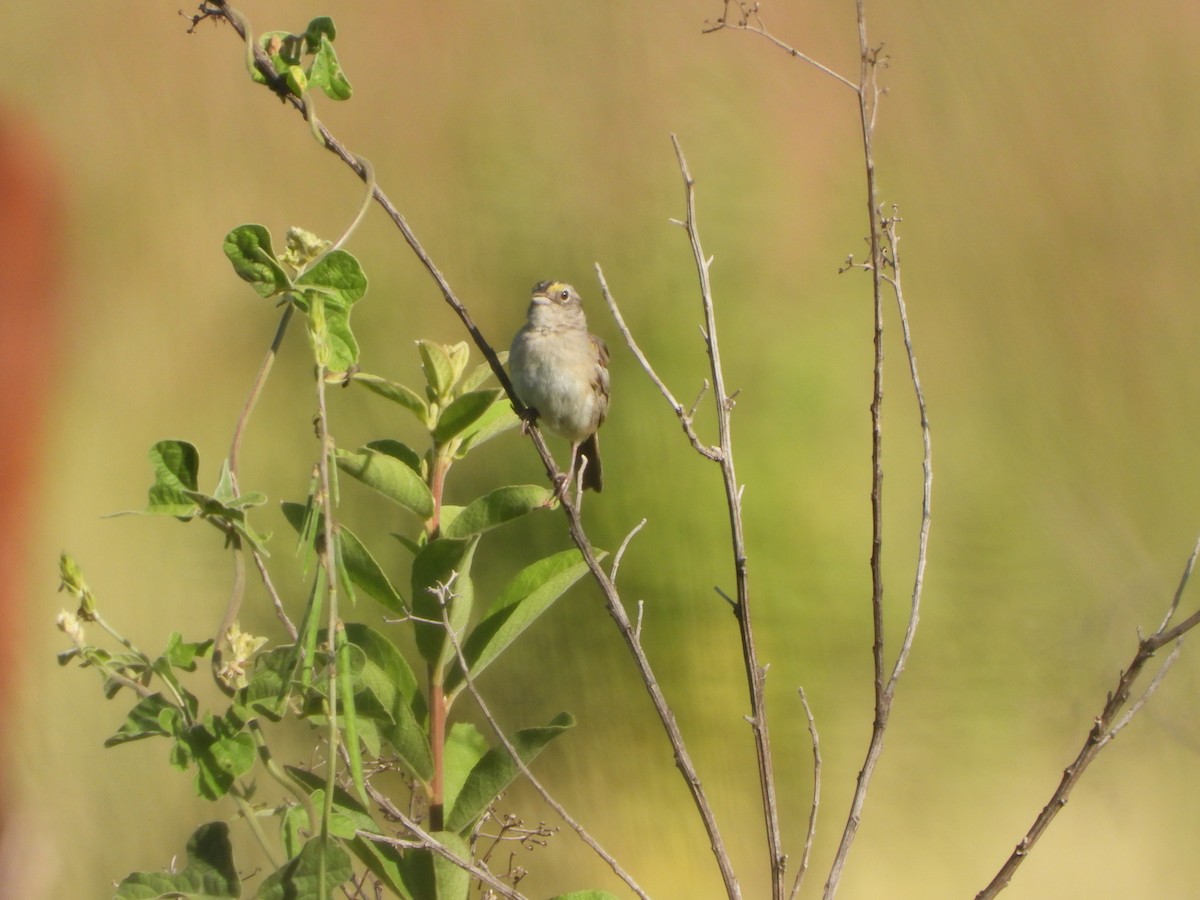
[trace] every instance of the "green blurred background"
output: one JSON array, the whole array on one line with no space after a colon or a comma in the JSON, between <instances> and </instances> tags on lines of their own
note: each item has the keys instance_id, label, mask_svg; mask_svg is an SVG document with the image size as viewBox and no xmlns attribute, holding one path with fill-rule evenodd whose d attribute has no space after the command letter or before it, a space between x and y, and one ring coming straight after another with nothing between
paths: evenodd
<instances>
[{"instance_id":1,"label":"green blurred background","mask_svg":"<svg viewBox=\"0 0 1200 900\"><path fill-rule=\"evenodd\" d=\"M620 572L625 598L645 601L645 638L720 816L748 898L766 891L755 776L734 621L711 587L733 589L718 471L689 451L671 414L625 349L600 300L592 265L599 260L627 320L678 396L690 402L706 373L694 272L680 229L683 194L668 135L677 132L695 176L730 388L740 388L734 427L749 545L788 847L797 859L809 805L809 748L795 688L806 688L820 727L826 770L811 888L823 881L870 729L869 510L870 295L865 274L836 274L846 254L865 255L862 169L853 94L749 34L701 34L722 3L338 4L256 0L243 8L256 29L301 29L312 15L332 13L354 99L317 108L334 132L365 157L491 340L506 347L537 279L573 280L613 351L613 410L603 433L608 489L585 505L593 541L611 550L645 516ZM922 625L841 895L850 898L970 897L987 882L1049 795L1143 629L1160 619L1200 525L1195 455L1200 88L1200 7L1190 2L926 3L869 3L870 32L889 55L876 149L883 200L901 204L904 282L934 434L935 514ZM230 565L215 536L199 525L99 516L141 505L150 477L145 450L163 436L195 441L210 485L278 314L233 277L219 247L225 231L246 220L337 235L360 202L359 182L313 141L298 117L248 80L233 32L205 26L189 37L174 4L115 9L52 2L4 5L7 102L38 122L60 169L68 208L66 293L27 569L20 705L6 726L27 885L12 897L97 898L130 869L166 866L196 823L232 813L192 799L190 778L167 768L165 743L101 749L123 710L102 700L93 674L55 666L56 556L64 548L77 556L110 618L151 649L174 627L197 639L212 632L228 592ZM546 782L656 897L719 897L721 885L665 742L595 589L580 586L539 623L482 684L510 728L541 723L565 707L580 724L538 761ZM1199 649L1191 647L1138 721L1104 754L1013 884L1008 897L1194 897L1200 812ZM461 340L461 328L386 218L374 210L351 243L372 281L354 317L367 371L416 382L414 339ZM242 484L280 500L302 497L314 448L304 337L294 330L247 438ZM919 508L919 439L894 316L888 311L886 565L893 649L907 609ZM773 31L849 76L858 70L853 3L775 3L762 12ZM530 895L617 883L566 834L522 859ZM509 434L456 469L452 500L542 475L530 445ZM568 541L560 518L550 515L497 534L484 586ZM351 392L334 395L334 432L343 445L412 431L382 400ZM413 526L349 486L347 515L385 529ZM273 508L262 516L280 571L292 565L286 527ZM549 814L519 789L508 799L531 823Z\"/></svg>"}]
</instances>

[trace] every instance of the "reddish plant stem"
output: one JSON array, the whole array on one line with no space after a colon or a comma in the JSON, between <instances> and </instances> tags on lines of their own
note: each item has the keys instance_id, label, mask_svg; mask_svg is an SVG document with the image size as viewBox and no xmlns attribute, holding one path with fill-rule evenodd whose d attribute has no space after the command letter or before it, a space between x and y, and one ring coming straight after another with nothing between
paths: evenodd
<instances>
[{"instance_id":1,"label":"reddish plant stem","mask_svg":"<svg viewBox=\"0 0 1200 900\"><path fill-rule=\"evenodd\" d=\"M446 722L446 708L443 684L435 682L435 674L432 666L430 672L430 740L433 765L433 774L430 784L429 817L429 829L435 833L444 829L444 757Z\"/></svg>"}]
</instances>

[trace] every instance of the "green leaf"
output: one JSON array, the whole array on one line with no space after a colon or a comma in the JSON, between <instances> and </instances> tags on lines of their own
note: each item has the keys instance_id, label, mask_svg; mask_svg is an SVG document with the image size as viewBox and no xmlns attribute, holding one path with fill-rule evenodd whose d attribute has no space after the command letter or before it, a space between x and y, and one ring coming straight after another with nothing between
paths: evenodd
<instances>
[{"instance_id":1,"label":"green leaf","mask_svg":"<svg viewBox=\"0 0 1200 900\"><path fill-rule=\"evenodd\" d=\"M244 224L230 231L224 239L223 249L238 276L249 283L261 297L267 298L281 294L291 289L292 285L287 273L274 254L270 233L264 226L256 224Z\"/></svg>"},{"instance_id":2,"label":"green leaf","mask_svg":"<svg viewBox=\"0 0 1200 900\"><path fill-rule=\"evenodd\" d=\"M309 22L304 35L306 51L311 54L316 52L319 47L322 37L332 41L336 39L336 28L332 19L327 16L321 16L313 19Z\"/></svg>"},{"instance_id":3,"label":"green leaf","mask_svg":"<svg viewBox=\"0 0 1200 900\"><path fill-rule=\"evenodd\" d=\"M428 428L429 420L429 407L424 398L416 392L404 385L370 374L360 372L353 375L353 380L375 393L413 412L423 424Z\"/></svg>"},{"instance_id":4,"label":"green leaf","mask_svg":"<svg viewBox=\"0 0 1200 900\"><path fill-rule=\"evenodd\" d=\"M513 485L496 489L470 503L447 525L442 526L443 537L457 538L484 532L537 509L545 508L554 494L549 489L535 485Z\"/></svg>"},{"instance_id":5,"label":"green leaf","mask_svg":"<svg viewBox=\"0 0 1200 900\"><path fill-rule=\"evenodd\" d=\"M441 413L433 432L434 441L442 445L473 425L493 404L502 392L497 389L491 389L465 393L455 398Z\"/></svg>"},{"instance_id":6,"label":"green leaf","mask_svg":"<svg viewBox=\"0 0 1200 900\"><path fill-rule=\"evenodd\" d=\"M184 521L200 516L233 529L243 538L262 553L266 554L264 537L256 533L246 521L245 509L264 503L266 499L260 492L234 496L225 463L215 497L196 490L199 456L195 446L185 441L165 440L154 444L148 454L155 473L155 480L148 492L147 506L141 513L155 515L170 515Z\"/></svg>"},{"instance_id":7,"label":"green leaf","mask_svg":"<svg viewBox=\"0 0 1200 900\"><path fill-rule=\"evenodd\" d=\"M226 795L236 778L246 773L253 767L257 752L253 737L242 729L242 724L229 717L214 717L204 724L180 730L176 736L180 760L193 762L197 765L196 786L198 794L207 799L214 800Z\"/></svg>"},{"instance_id":8,"label":"green leaf","mask_svg":"<svg viewBox=\"0 0 1200 900\"><path fill-rule=\"evenodd\" d=\"M320 364L330 373L344 373L354 368L359 358L359 346L349 326L349 311L342 312L336 306L328 311L323 337L323 341L329 352L321 357Z\"/></svg>"},{"instance_id":9,"label":"green leaf","mask_svg":"<svg viewBox=\"0 0 1200 900\"><path fill-rule=\"evenodd\" d=\"M150 737L171 736L174 732L173 722L179 717L179 710L159 692L142 699L134 706L117 732L106 740L104 744L106 748Z\"/></svg>"},{"instance_id":10,"label":"green leaf","mask_svg":"<svg viewBox=\"0 0 1200 900\"><path fill-rule=\"evenodd\" d=\"M266 501L266 496L259 492L235 493L229 466L229 460L225 459L222 464L222 468L218 484L210 499L216 502L220 507L232 510L242 510L263 505Z\"/></svg>"},{"instance_id":11,"label":"green leaf","mask_svg":"<svg viewBox=\"0 0 1200 900\"><path fill-rule=\"evenodd\" d=\"M130 874L119 884L114 900L149 900L153 898L178 896L208 900L232 900L241 896L241 881L233 861L228 825L223 822L213 822L200 826L190 837L186 850L188 862L182 872L147 872Z\"/></svg>"},{"instance_id":12,"label":"green leaf","mask_svg":"<svg viewBox=\"0 0 1200 900\"><path fill-rule=\"evenodd\" d=\"M338 249L327 254L295 281L295 289L304 294L314 291L320 292L327 302L347 310L367 293L368 281L359 261L348 251Z\"/></svg>"},{"instance_id":13,"label":"green leaf","mask_svg":"<svg viewBox=\"0 0 1200 900\"><path fill-rule=\"evenodd\" d=\"M210 639L200 642L184 642L180 634L176 632L172 632L168 640L168 645L163 655L172 667L191 672L197 668L196 660L207 656L213 645L214 641Z\"/></svg>"},{"instance_id":14,"label":"green leaf","mask_svg":"<svg viewBox=\"0 0 1200 900\"><path fill-rule=\"evenodd\" d=\"M465 900L468 894L471 878L467 871L429 850L414 850L405 854L401 869L406 886L413 896L428 900ZM460 859L471 861L470 849L466 841L458 835L450 832L430 832L432 836Z\"/></svg>"},{"instance_id":15,"label":"green leaf","mask_svg":"<svg viewBox=\"0 0 1200 900\"><path fill-rule=\"evenodd\" d=\"M500 392L495 401L475 422L460 435L460 446L455 452L455 458L460 459L466 456L468 452L486 441L515 427L520 423L506 395Z\"/></svg>"},{"instance_id":16,"label":"green leaf","mask_svg":"<svg viewBox=\"0 0 1200 900\"><path fill-rule=\"evenodd\" d=\"M373 450L395 458L406 464L417 474L423 477L423 466L421 456L409 446L395 439L375 439L364 445L365 449Z\"/></svg>"},{"instance_id":17,"label":"green leaf","mask_svg":"<svg viewBox=\"0 0 1200 900\"><path fill-rule=\"evenodd\" d=\"M338 621L334 637L334 646L336 662L338 703L334 708L340 706L341 714L339 722L344 732L344 745L352 780L359 797L363 802L367 802L367 794L363 772L357 713L354 692L354 674L351 662L351 646L348 642L344 625Z\"/></svg>"},{"instance_id":18,"label":"green leaf","mask_svg":"<svg viewBox=\"0 0 1200 900\"><path fill-rule=\"evenodd\" d=\"M303 807L297 804L292 804L283 810L279 827L280 833L280 839L285 858L290 859L298 855L303 846L304 836L310 827L307 814Z\"/></svg>"},{"instance_id":19,"label":"green leaf","mask_svg":"<svg viewBox=\"0 0 1200 900\"><path fill-rule=\"evenodd\" d=\"M470 773L486 754L489 748L486 739L472 723L458 722L451 727L444 746L444 775L443 792L445 809L452 809Z\"/></svg>"},{"instance_id":20,"label":"green leaf","mask_svg":"<svg viewBox=\"0 0 1200 900\"><path fill-rule=\"evenodd\" d=\"M440 404L447 402L458 376L448 347L427 340L418 340L417 345L422 361L422 367L430 393Z\"/></svg>"},{"instance_id":21,"label":"green leaf","mask_svg":"<svg viewBox=\"0 0 1200 900\"><path fill-rule=\"evenodd\" d=\"M420 542L411 539L405 535L392 531L391 536L404 546L415 557L420 551L424 544ZM425 534L422 531L422 536Z\"/></svg>"},{"instance_id":22,"label":"green leaf","mask_svg":"<svg viewBox=\"0 0 1200 900\"><path fill-rule=\"evenodd\" d=\"M462 834L470 829L492 802L520 773L520 769L504 747L493 747L471 771L446 822L446 830ZM560 713L546 726L518 731L511 741L523 763L527 766L550 741L575 724L569 713Z\"/></svg>"},{"instance_id":23,"label":"green leaf","mask_svg":"<svg viewBox=\"0 0 1200 900\"><path fill-rule=\"evenodd\" d=\"M463 655L468 662L471 675L474 679L539 616L546 610L589 570L578 549L570 549L540 560L523 569L501 592L475 628L463 643ZM446 687L448 693L455 694L466 685L461 668L456 664L447 678Z\"/></svg>"},{"instance_id":24,"label":"green leaf","mask_svg":"<svg viewBox=\"0 0 1200 900\"><path fill-rule=\"evenodd\" d=\"M146 512L172 515L182 518L190 518L199 512L199 505L191 496L197 489L197 478L199 463L198 450L193 444L179 440L163 440L150 447L149 456L155 475L155 480L149 491Z\"/></svg>"},{"instance_id":25,"label":"green leaf","mask_svg":"<svg viewBox=\"0 0 1200 900\"><path fill-rule=\"evenodd\" d=\"M364 624L346 623L347 638L364 653L366 663L358 676L360 716L377 717L379 731L415 775L427 783L433 776L433 761L425 731L421 724L426 714L425 700L419 691L415 676L401 653L385 636Z\"/></svg>"},{"instance_id":26,"label":"green leaf","mask_svg":"<svg viewBox=\"0 0 1200 900\"><path fill-rule=\"evenodd\" d=\"M338 842L326 836L316 836L309 840L298 855L266 878L255 895L255 900L326 900L333 895L333 889L349 880L353 873L349 855Z\"/></svg>"},{"instance_id":27,"label":"green leaf","mask_svg":"<svg viewBox=\"0 0 1200 900\"><path fill-rule=\"evenodd\" d=\"M403 599L373 556L355 535L346 526L339 526L337 534L341 547L341 556L345 569L353 583L391 612L401 616L407 614L407 607Z\"/></svg>"},{"instance_id":28,"label":"green leaf","mask_svg":"<svg viewBox=\"0 0 1200 900\"><path fill-rule=\"evenodd\" d=\"M282 32L283 36L279 43L276 54L287 68L296 68L301 61L305 48L303 36Z\"/></svg>"},{"instance_id":29,"label":"green leaf","mask_svg":"<svg viewBox=\"0 0 1200 900\"><path fill-rule=\"evenodd\" d=\"M414 560L411 575L413 612L421 621L415 622L415 633L418 650L439 675L454 654L454 647L447 638L443 620L442 606L434 592L439 585L449 585L453 595L448 604L447 617L451 628L461 634L469 619L473 600L473 583L470 577L470 568L479 536L473 536L466 539L437 539L426 545Z\"/></svg>"},{"instance_id":30,"label":"green leaf","mask_svg":"<svg viewBox=\"0 0 1200 900\"><path fill-rule=\"evenodd\" d=\"M353 839L356 831L363 830L378 833L383 833L362 803L340 787L335 787L333 798L333 813L330 823L330 833L336 837L347 840ZM285 766L286 771L303 787L308 790L315 806L319 808L324 805L325 791L325 776L308 770L292 766Z\"/></svg>"},{"instance_id":31,"label":"green leaf","mask_svg":"<svg viewBox=\"0 0 1200 900\"><path fill-rule=\"evenodd\" d=\"M287 700L292 684L292 679L300 661L299 649L294 645L284 645L255 655L253 663L253 673L247 686L237 693L238 703L248 709L273 721L279 721L287 709Z\"/></svg>"},{"instance_id":32,"label":"green leaf","mask_svg":"<svg viewBox=\"0 0 1200 900\"><path fill-rule=\"evenodd\" d=\"M310 331L328 349L328 354L319 358L320 363L331 372L345 372L357 363L359 348L348 323L353 304L363 296L367 289L367 279L357 259L347 251L338 249L329 253L295 281L295 287L298 291L297 304L308 314Z\"/></svg>"},{"instance_id":33,"label":"green leaf","mask_svg":"<svg viewBox=\"0 0 1200 900\"><path fill-rule=\"evenodd\" d=\"M280 508L287 521L299 536L299 545L310 553L315 553L316 536L321 533L323 518L313 505L313 497L311 493L306 503L298 503L290 501L281 501Z\"/></svg>"},{"instance_id":34,"label":"green leaf","mask_svg":"<svg viewBox=\"0 0 1200 900\"><path fill-rule=\"evenodd\" d=\"M403 615L407 613L406 604L371 553L350 529L339 523L337 533L340 549L339 559L345 573L353 584L367 593L390 611ZM286 519L293 528L303 536L305 527L312 524L315 533L320 533L324 518L319 515L310 521L308 517L309 506L292 502L283 502L281 507Z\"/></svg>"},{"instance_id":35,"label":"green leaf","mask_svg":"<svg viewBox=\"0 0 1200 900\"><path fill-rule=\"evenodd\" d=\"M433 497L427 485L408 465L398 459L366 448L356 452L336 450L336 460L339 468L394 502L412 511L422 518L429 518L433 512Z\"/></svg>"},{"instance_id":36,"label":"green leaf","mask_svg":"<svg viewBox=\"0 0 1200 900\"><path fill-rule=\"evenodd\" d=\"M452 366L452 383L457 384L465 371L466 366L469 361L470 350L468 345L464 340L451 345L442 345Z\"/></svg>"},{"instance_id":37,"label":"green leaf","mask_svg":"<svg viewBox=\"0 0 1200 900\"><path fill-rule=\"evenodd\" d=\"M489 364L485 362L480 364L468 375L462 380L459 386L460 392L473 391L494 374ZM496 354L501 365L506 364L508 357L508 351L501 351Z\"/></svg>"},{"instance_id":38,"label":"green leaf","mask_svg":"<svg viewBox=\"0 0 1200 900\"><path fill-rule=\"evenodd\" d=\"M407 661L391 641L380 632L363 623L346 623L345 627L348 640L363 652L366 662L358 677L362 688L375 694L385 708L392 708L397 698L409 705L420 696L418 682Z\"/></svg>"},{"instance_id":39,"label":"green leaf","mask_svg":"<svg viewBox=\"0 0 1200 900\"><path fill-rule=\"evenodd\" d=\"M284 76L290 91L297 96L303 96L307 90L308 86L308 77L306 72L298 65L284 65L280 71Z\"/></svg>"},{"instance_id":40,"label":"green leaf","mask_svg":"<svg viewBox=\"0 0 1200 900\"><path fill-rule=\"evenodd\" d=\"M328 37L322 34L319 46L309 70L310 83L319 88L331 99L337 101L349 99L352 94L352 88L342 69L332 42Z\"/></svg>"}]
</instances>

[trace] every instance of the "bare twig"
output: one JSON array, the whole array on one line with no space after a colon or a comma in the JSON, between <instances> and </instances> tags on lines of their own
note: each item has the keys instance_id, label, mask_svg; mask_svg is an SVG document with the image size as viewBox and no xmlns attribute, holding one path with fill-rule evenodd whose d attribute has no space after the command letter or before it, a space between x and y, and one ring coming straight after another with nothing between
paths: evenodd
<instances>
[{"instance_id":1,"label":"bare twig","mask_svg":"<svg viewBox=\"0 0 1200 900\"><path fill-rule=\"evenodd\" d=\"M1182 595L1194 569L1200 550L1200 542L1198 542L1188 559L1183 573L1168 609L1157 631L1163 632L1167 627L1176 614L1182 599Z\"/></svg>"},{"instance_id":2,"label":"bare twig","mask_svg":"<svg viewBox=\"0 0 1200 900\"><path fill-rule=\"evenodd\" d=\"M463 652L459 636L452 627L449 617L449 588L442 590L435 589L434 593L440 604L442 612L442 625L453 648L462 671L465 685L492 730L521 773L543 799L581 839L588 847L592 849L641 900L650 900L646 893L618 862L550 793L531 771L503 730L475 685L470 672L470 665Z\"/></svg>"},{"instance_id":3,"label":"bare twig","mask_svg":"<svg viewBox=\"0 0 1200 900\"><path fill-rule=\"evenodd\" d=\"M1121 718L1111 728L1109 734L1110 740L1127 726L1158 689L1170 669L1178 659L1182 651L1182 639L1177 639L1171 651L1151 680L1149 684L1137 700L1133 702Z\"/></svg>"},{"instance_id":4,"label":"bare twig","mask_svg":"<svg viewBox=\"0 0 1200 900\"><path fill-rule=\"evenodd\" d=\"M609 572L609 578L615 584L620 564L626 550L632 540L646 524L647 520L643 517L626 536L621 543L616 552L611 566Z\"/></svg>"},{"instance_id":5,"label":"bare twig","mask_svg":"<svg viewBox=\"0 0 1200 900\"><path fill-rule=\"evenodd\" d=\"M891 287L896 301L912 386L918 410L923 449L922 460L923 486L916 566L910 604L910 615L887 688L889 699L894 695L896 684L906 664L917 631L928 551L932 504L932 456L931 433L926 402L919 375L902 284L897 225L901 221L893 209L893 215L881 222L884 237L887 243L892 274L884 277Z\"/></svg>"},{"instance_id":6,"label":"bare twig","mask_svg":"<svg viewBox=\"0 0 1200 900\"><path fill-rule=\"evenodd\" d=\"M596 262L595 266L602 294L618 327L627 345L647 375L658 388L678 418L683 429L694 449L709 460L720 461L720 449L703 443L694 430L693 419L700 397L691 409L685 409L658 375L638 345L622 316L615 300L612 296L600 265ZM683 227L684 223L672 220Z\"/></svg>"},{"instance_id":7,"label":"bare twig","mask_svg":"<svg viewBox=\"0 0 1200 900\"><path fill-rule=\"evenodd\" d=\"M271 599L277 618L281 621L291 640L295 641L298 636L298 630L287 614L282 599L271 578L264 559L257 548L251 547L251 554L264 585Z\"/></svg>"},{"instance_id":8,"label":"bare twig","mask_svg":"<svg viewBox=\"0 0 1200 900\"><path fill-rule=\"evenodd\" d=\"M356 836L378 843L386 844L405 849L427 849L466 871L475 878L488 885L501 896L513 900L527 900L526 896L506 885L490 872L459 856L426 831L415 821L392 803L389 798L369 783L368 792L373 800L390 816L415 835L417 840L394 838L364 830L357 831Z\"/></svg>"},{"instance_id":9,"label":"bare twig","mask_svg":"<svg viewBox=\"0 0 1200 900\"><path fill-rule=\"evenodd\" d=\"M569 532L605 599L607 608L633 658L649 696L674 752L675 763L685 782L709 839L712 852L721 874L727 896L732 899L741 897L740 888L712 808L673 714L642 646L638 630L631 622L614 584L603 570L583 529L577 508L564 497L562 507L567 517Z\"/></svg>"},{"instance_id":10,"label":"bare twig","mask_svg":"<svg viewBox=\"0 0 1200 900\"><path fill-rule=\"evenodd\" d=\"M759 665L752 619L747 560L742 518L741 489L737 481L733 455L731 421L733 397L726 392L720 354L709 273L713 258L704 255L698 232L694 182L677 136L671 136L685 190L686 218L682 224L688 235L698 278L705 323L703 328L714 392L720 455L715 458L720 465L728 513L736 589L735 611L738 623L751 709L750 721L754 738L774 900L783 900L786 861L780 833L765 695L766 667ZM678 415L680 407L667 395Z\"/></svg>"},{"instance_id":11,"label":"bare twig","mask_svg":"<svg viewBox=\"0 0 1200 900\"><path fill-rule=\"evenodd\" d=\"M752 32L856 92L865 171L869 231L870 262L856 265L848 258L847 268L862 268L871 275L874 319L874 355L872 401L870 408L872 432L871 470L872 544L870 561L873 632L872 655L874 678L874 721L864 764L859 772L846 823L825 885L824 898L834 897L860 822L863 805L880 756L898 681L906 665L918 625L931 519L932 458L930 432L925 400L918 373L899 271L897 215L885 220L879 205L873 148L873 139L880 98L884 92L878 85L877 71L887 60L868 41L863 0L855 0L861 64L857 84L772 35L762 23L758 4L735 0L725 0L722 15L706 31L730 29ZM923 444L923 494L916 566L908 623L889 676L886 671L883 619L884 587L882 570L883 510L882 412L884 348L883 286L890 285L897 303L912 384L917 400Z\"/></svg>"},{"instance_id":12,"label":"bare twig","mask_svg":"<svg viewBox=\"0 0 1200 900\"><path fill-rule=\"evenodd\" d=\"M1089 731L1082 747L1073 761L1064 770L1058 786L1029 829L989 884L976 895L976 900L987 900L994 897L1007 886L1036 843L1066 803L1075 786L1094 759L1128 723L1159 686L1166 672L1179 656L1181 638L1200 623L1200 608L1174 627L1167 628L1178 608L1181 597L1191 575L1200 547L1199 539L1186 565L1178 587L1161 624L1155 634L1139 640L1137 649L1128 667L1121 672L1116 685ZM1170 643L1176 643L1145 691L1121 718L1116 718L1130 700L1133 685L1147 664L1158 650Z\"/></svg>"},{"instance_id":13,"label":"bare twig","mask_svg":"<svg viewBox=\"0 0 1200 900\"><path fill-rule=\"evenodd\" d=\"M706 25L702 32L709 33L725 29L743 30L759 35L794 58L808 64L853 90L857 91L858 87L853 81L838 73L810 56L780 40L766 29L762 22L758 2L747 3L742 0L724 0L724 9L722 15L713 23ZM738 7L738 16L731 20L729 14L731 5Z\"/></svg>"},{"instance_id":14,"label":"bare twig","mask_svg":"<svg viewBox=\"0 0 1200 900\"><path fill-rule=\"evenodd\" d=\"M794 900L798 895L808 868L815 839L817 818L819 808L822 771L822 761L819 736L814 717L804 689L799 687L798 693L806 718L811 741L813 758L813 786L808 825L803 852L790 895L788 900Z\"/></svg>"},{"instance_id":15,"label":"bare twig","mask_svg":"<svg viewBox=\"0 0 1200 900\"><path fill-rule=\"evenodd\" d=\"M922 512L921 540L913 598L905 639L891 677L885 682L884 627L883 619L884 587L882 570L883 524L882 402L883 394L883 301L884 267L883 237L873 150L875 112L880 93L876 80L877 53L868 43L863 0L856 0L856 10L859 36L860 74L857 93L865 169L874 316L874 368L871 410L872 434L872 543L871 560L873 639L872 652L874 670L875 710L872 732L864 762L858 776L847 819L825 886L824 897L828 900L835 895L850 850L856 836L869 786L881 754L897 683L915 633L924 566L929 507L929 486L928 428L918 382L918 397L921 403L923 438L925 442L925 501ZM910 365L916 371L909 343Z\"/></svg>"},{"instance_id":16,"label":"bare twig","mask_svg":"<svg viewBox=\"0 0 1200 900\"><path fill-rule=\"evenodd\" d=\"M235 496L239 495L240 451L246 428L277 356L293 312L292 303L286 303L272 341L255 377L236 423L227 459L230 483ZM235 574L230 596L214 639L212 662L214 674L219 673L223 665L224 645L229 631L239 614L245 591L245 572L244 551L240 534L230 531L227 537L234 554ZM296 630L284 612L281 603L276 603L275 608L292 637L296 637ZM266 568L256 547L251 549L260 573L265 574ZM228 693L232 694L232 688L226 685L221 677L216 677L217 684ZM277 601L277 595L271 587L272 599Z\"/></svg>"}]
</instances>

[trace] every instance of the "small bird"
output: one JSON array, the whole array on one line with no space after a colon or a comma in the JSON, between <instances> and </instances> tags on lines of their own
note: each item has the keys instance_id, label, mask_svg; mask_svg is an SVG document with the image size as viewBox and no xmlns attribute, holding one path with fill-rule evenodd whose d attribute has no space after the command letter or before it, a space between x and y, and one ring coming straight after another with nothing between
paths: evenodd
<instances>
[{"instance_id":1,"label":"small bird","mask_svg":"<svg viewBox=\"0 0 1200 900\"><path fill-rule=\"evenodd\" d=\"M596 432L606 416L609 403L608 349L602 340L589 332L580 296L570 284L545 280L534 286L526 323L513 338L509 359L513 386L519 399L552 431L571 442L571 464L565 484L570 484L579 476L581 489L601 490L603 480Z\"/></svg>"}]
</instances>

